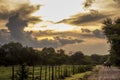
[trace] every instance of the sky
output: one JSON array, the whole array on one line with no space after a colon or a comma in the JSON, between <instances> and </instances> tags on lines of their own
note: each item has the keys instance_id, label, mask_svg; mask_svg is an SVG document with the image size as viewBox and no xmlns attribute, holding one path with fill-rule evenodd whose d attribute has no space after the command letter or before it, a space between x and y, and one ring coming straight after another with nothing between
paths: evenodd
<instances>
[{"instance_id":1,"label":"sky","mask_svg":"<svg viewBox=\"0 0 120 80\"><path fill-rule=\"evenodd\" d=\"M67 52L65 53L80 51L87 55L95 54L99 54L103 55L108 53L109 48L110 50L109 43L107 43L107 39L104 34L102 30L103 25L102 22L107 18L114 18L119 17L120 12L119 10L120 4L120 0L0 0L0 44L3 44L8 43L12 41L21 43L25 46L29 46L34 48L39 49L46 47L52 47L56 49L63 49Z\"/></svg>"}]
</instances>

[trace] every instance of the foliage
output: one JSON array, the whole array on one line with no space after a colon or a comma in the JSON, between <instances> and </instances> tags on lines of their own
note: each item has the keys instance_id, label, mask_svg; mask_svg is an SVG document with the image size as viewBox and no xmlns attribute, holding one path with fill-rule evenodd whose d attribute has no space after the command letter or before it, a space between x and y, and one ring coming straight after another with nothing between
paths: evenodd
<instances>
[{"instance_id":1,"label":"foliage","mask_svg":"<svg viewBox=\"0 0 120 80\"><path fill-rule=\"evenodd\" d=\"M110 52L110 61L115 64L115 65L120 66L119 61L120 63L120 48L119 50L120 46L119 43L120 45L120 18L115 18L117 19L113 20L109 18L110 19L106 19L103 24L104 24L103 29L104 32L107 38L109 43L110 43L111 47Z\"/></svg>"},{"instance_id":2,"label":"foliage","mask_svg":"<svg viewBox=\"0 0 120 80\"><path fill-rule=\"evenodd\" d=\"M28 77L29 73L29 69L25 66L27 65L23 64L19 66L19 70L17 70L17 72L15 76L16 80L28 80L29 76Z\"/></svg>"},{"instance_id":3,"label":"foliage","mask_svg":"<svg viewBox=\"0 0 120 80\"><path fill-rule=\"evenodd\" d=\"M103 55L105 56L97 55L97 54L89 56L88 55L84 55L84 53L80 51L76 52L71 55L67 55L63 49L57 50L55 50L55 49L51 47L47 48L43 48L42 50L37 50L31 47L27 47L23 46L19 43L12 42L7 44L1 45L0 50L0 65L6 65L4 66L15 65L21 65L25 63L27 65L61 65L65 64L72 65L70 64L79 65L85 65L92 64L94 65L103 63L107 58L107 56Z\"/></svg>"}]
</instances>

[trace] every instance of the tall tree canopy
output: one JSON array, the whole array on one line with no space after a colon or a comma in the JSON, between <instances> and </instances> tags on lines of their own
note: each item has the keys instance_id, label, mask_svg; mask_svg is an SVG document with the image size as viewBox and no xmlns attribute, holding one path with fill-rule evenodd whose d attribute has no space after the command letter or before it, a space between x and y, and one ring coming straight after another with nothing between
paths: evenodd
<instances>
[{"instance_id":1,"label":"tall tree canopy","mask_svg":"<svg viewBox=\"0 0 120 80\"><path fill-rule=\"evenodd\" d=\"M117 19L113 20L109 18L103 21L105 22L102 24L104 24L103 29L104 32L107 38L109 43L110 43L111 47L110 51L110 55L111 55L110 59L112 63L118 66L120 66L119 61L120 63L120 48L119 50L120 46L120 18L115 18Z\"/></svg>"}]
</instances>

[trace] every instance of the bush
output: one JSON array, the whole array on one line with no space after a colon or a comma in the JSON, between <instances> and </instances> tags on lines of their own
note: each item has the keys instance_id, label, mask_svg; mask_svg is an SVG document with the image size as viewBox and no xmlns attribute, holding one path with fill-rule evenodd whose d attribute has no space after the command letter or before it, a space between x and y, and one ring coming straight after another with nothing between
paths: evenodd
<instances>
[{"instance_id":1,"label":"bush","mask_svg":"<svg viewBox=\"0 0 120 80\"><path fill-rule=\"evenodd\" d=\"M17 71L15 76L16 80L28 80L29 76L28 77L29 73L29 69L25 66L27 65L23 64L21 65L20 65L18 70Z\"/></svg>"}]
</instances>

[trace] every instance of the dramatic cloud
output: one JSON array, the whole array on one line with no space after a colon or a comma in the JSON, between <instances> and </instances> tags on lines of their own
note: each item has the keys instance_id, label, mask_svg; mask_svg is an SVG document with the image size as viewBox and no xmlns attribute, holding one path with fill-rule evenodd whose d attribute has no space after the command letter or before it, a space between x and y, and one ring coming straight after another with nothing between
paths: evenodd
<instances>
[{"instance_id":1,"label":"dramatic cloud","mask_svg":"<svg viewBox=\"0 0 120 80\"><path fill-rule=\"evenodd\" d=\"M66 39L58 37L55 37L55 40L59 41L60 44L63 45L76 43L80 43L84 41L83 40L75 39L70 38Z\"/></svg>"},{"instance_id":2,"label":"dramatic cloud","mask_svg":"<svg viewBox=\"0 0 120 80\"><path fill-rule=\"evenodd\" d=\"M82 33L87 32L85 33L90 33L92 31L88 29L85 29L81 28Z\"/></svg>"},{"instance_id":3,"label":"dramatic cloud","mask_svg":"<svg viewBox=\"0 0 120 80\"><path fill-rule=\"evenodd\" d=\"M57 22L60 23L64 23L74 25L81 26L79 25L87 24L100 22L100 20L104 20L103 19L108 17L112 15L113 14L106 14L97 12L99 11L94 10L90 10L90 12L88 13L83 13L85 14L81 13L77 14L70 17L71 18L65 19L64 20Z\"/></svg>"},{"instance_id":4,"label":"dramatic cloud","mask_svg":"<svg viewBox=\"0 0 120 80\"><path fill-rule=\"evenodd\" d=\"M28 45L35 45L31 43L34 42L38 41L34 38L32 38L31 34L28 34L30 33L24 31L24 28L28 26L28 24L34 24L43 20L39 19L41 18L37 16L32 16L32 13L36 12L38 9L39 11L40 5L31 5L28 0L24 0L20 1L16 0L12 1L13 0L0 0L1 4L0 2L0 20L4 20L7 21L6 26L10 32L10 37L13 41L17 41L23 43L24 45L24 43Z\"/></svg>"},{"instance_id":5,"label":"dramatic cloud","mask_svg":"<svg viewBox=\"0 0 120 80\"><path fill-rule=\"evenodd\" d=\"M7 43L11 40L10 37L10 33L5 29L1 29L0 32L0 44Z\"/></svg>"},{"instance_id":6,"label":"dramatic cloud","mask_svg":"<svg viewBox=\"0 0 120 80\"><path fill-rule=\"evenodd\" d=\"M84 8L88 8L96 1L94 0L86 0L84 4Z\"/></svg>"},{"instance_id":7,"label":"dramatic cloud","mask_svg":"<svg viewBox=\"0 0 120 80\"><path fill-rule=\"evenodd\" d=\"M11 0L0 0L0 21L2 19L3 20L7 20L9 17L10 16L17 12L21 5L23 7L24 4L29 4L28 0L24 0L18 1L20 0L13 0L15 1Z\"/></svg>"},{"instance_id":8,"label":"dramatic cloud","mask_svg":"<svg viewBox=\"0 0 120 80\"><path fill-rule=\"evenodd\" d=\"M108 49L109 51L109 45L108 45L106 40L105 39L93 38L91 39L90 37L88 41L87 39L85 42L79 44L75 44L67 45L64 47L62 48L68 52L72 51L73 52L80 51L84 51L82 52L86 55L97 54L106 55L104 54L109 54ZM71 48L71 46L72 46L72 47Z\"/></svg>"},{"instance_id":9,"label":"dramatic cloud","mask_svg":"<svg viewBox=\"0 0 120 80\"><path fill-rule=\"evenodd\" d=\"M57 48L61 46L72 44L78 43L82 43L84 41L81 39L76 39L78 38L74 39L71 37L63 36L65 37L58 37L58 33L59 34L58 32L55 38L54 36L53 39L49 39L47 38L40 40L35 39L37 38L33 38L31 37L34 32L25 32L25 34L24 34L26 38L24 38L24 41L14 40L14 38L12 38L10 34L12 33L8 32L8 30L3 29L1 30L0 31L0 44L9 43L7 42L13 41L17 41L18 43L18 41L22 43L22 44L26 46L26 45L29 46L36 48L51 47ZM51 34L53 35L52 32ZM54 34L55 36L55 33Z\"/></svg>"},{"instance_id":10,"label":"dramatic cloud","mask_svg":"<svg viewBox=\"0 0 120 80\"><path fill-rule=\"evenodd\" d=\"M96 29L96 30L93 31L93 35L99 38L105 38L105 36L101 30Z\"/></svg>"},{"instance_id":11,"label":"dramatic cloud","mask_svg":"<svg viewBox=\"0 0 120 80\"><path fill-rule=\"evenodd\" d=\"M8 8L4 7L0 10L0 15L1 13L0 19L3 20L8 20L8 21L6 25L6 27L7 27L9 31L9 35L5 36L5 34L3 38L3 34L1 37L0 35L0 38L4 39L2 41L0 40L1 43L9 42L11 40L15 41L20 42L24 45L26 45L38 48L47 47L56 47L63 46L69 44L80 43L84 40L74 39L70 38L72 39L57 37L53 37L53 40L47 39L48 38L44 39L40 40L41 41L37 40L33 35L32 37L33 32L26 32L25 33L24 28L28 26L29 23L35 24L34 23L42 21L40 19L40 17L32 16L30 15L39 9L41 7L38 5L34 6L29 4L30 3L25 3L23 4L17 5L17 7L13 9ZM40 32L40 35L49 35L51 32L48 31L43 33ZM5 1L1 1L0 6L4 5L5 3ZM8 32L7 31L1 30L2 35L4 32L4 34Z\"/></svg>"},{"instance_id":12,"label":"dramatic cloud","mask_svg":"<svg viewBox=\"0 0 120 80\"><path fill-rule=\"evenodd\" d=\"M39 41L38 44L37 43L35 47L41 48L46 47L51 47L58 48L58 47L70 44L80 43L84 41L83 40L75 39L70 38L72 39L70 39L57 37L54 37L54 40L48 39L47 38Z\"/></svg>"},{"instance_id":13,"label":"dramatic cloud","mask_svg":"<svg viewBox=\"0 0 120 80\"><path fill-rule=\"evenodd\" d=\"M112 0L115 1L120 7L120 0Z\"/></svg>"},{"instance_id":14,"label":"dramatic cloud","mask_svg":"<svg viewBox=\"0 0 120 80\"><path fill-rule=\"evenodd\" d=\"M15 15L10 17L7 24L6 25L8 28L10 32L12 37L16 40L23 40L24 38L23 39L24 35L24 27L27 26L27 21L25 20L20 19L19 14L20 13L16 14Z\"/></svg>"},{"instance_id":15,"label":"dramatic cloud","mask_svg":"<svg viewBox=\"0 0 120 80\"><path fill-rule=\"evenodd\" d=\"M102 30L98 30L98 29L91 31L88 29L82 29L83 33L83 34L80 35L87 38L94 38L105 39L105 36ZM84 33L85 33L85 34L84 35Z\"/></svg>"},{"instance_id":16,"label":"dramatic cloud","mask_svg":"<svg viewBox=\"0 0 120 80\"><path fill-rule=\"evenodd\" d=\"M65 3L62 9L61 5L56 7L56 2L53 1L51 5L53 7L49 7L49 1L44 1L48 3L48 4L45 4L41 10L43 12L40 12L40 9L41 5L31 5L33 4L28 1L30 0L0 0L0 23L1 21L0 27L1 31L0 29L0 44L9 43L7 42L14 41L19 42L26 46L26 45L29 46L36 48L51 47L58 48L62 47L63 49L65 46L69 46L68 50L80 50L80 48L85 51L87 52L85 53L93 52L95 52L91 50L96 50L96 53L104 50L104 51L108 49L104 48L106 44L105 41L105 36L101 30L100 29L101 21L108 17L115 16L119 15L120 11L119 13L120 0L111 0L107 1L103 0L81 0L78 2L78 6L74 7L73 4L75 3L69 3L72 5L67 7ZM33 26L30 24L34 24L42 21L40 16L33 16L32 14L37 11L39 11L35 14L39 15L37 14L41 15L41 13L43 13L42 18L48 22L47 20L53 20L53 21L48 21L53 24L50 24L45 22L44 24L42 23L38 24L37 27L35 25L35 29L47 30L45 31L39 31L39 32L32 30L34 25ZM58 23L62 23L69 24L68 26L62 26L61 28L60 28L62 32L58 32L53 29L49 28L50 26L54 25L58 24ZM68 28L72 27L76 27L73 30L69 31L64 31L64 29ZM61 15L60 11L63 11L66 7L66 10L67 14L65 14L64 12L62 13L63 17L59 16L59 14ZM54 22L54 17L56 19L60 18L61 21L58 22L58 20ZM30 31L30 27L32 31L30 32L28 32L28 31L24 29L28 27L29 28L28 30ZM59 29L59 26L54 26L56 27L55 29ZM44 12L47 11L44 9L48 9L48 12ZM73 48L73 45L75 45L75 48ZM78 45L77 49L76 46L76 45ZM32 1L36 3L36 2L32 0ZM80 26L79 28L76 26ZM103 48L101 51L101 47ZM46 17L47 15L48 17L48 18ZM57 23L56 24L54 23L57 22ZM71 26L70 27L69 26L70 24ZM37 1L40 2L42 1ZM55 11L58 10L57 12ZM73 16L68 16L71 15ZM74 9L75 7L75 11ZM72 13L71 11L72 9ZM103 43L104 41L104 45Z\"/></svg>"},{"instance_id":17,"label":"dramatic cloud","mask_svg":"<svg viewBox=\"0 0 120 80\"><path fill-rule=\"evenodd\" d=\"M98 29L92 30L86 28L82 28L77 32L72 31L60 32L56 32L49 30L44 31L34 32L33 31L32 36L37 37L42 39L46 38L49 39L53 39L54 38L60 40L61 38L65 39L63 38L67 39L65 38L69 39L71 38L78 39L82 39L83 40L87 38L92 38L90 39L95 38L105 39L105 34L104 36L103 31ZM60 36L58 38L55 36Z\"/></svg>"}]
</instances>

